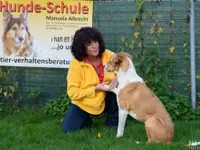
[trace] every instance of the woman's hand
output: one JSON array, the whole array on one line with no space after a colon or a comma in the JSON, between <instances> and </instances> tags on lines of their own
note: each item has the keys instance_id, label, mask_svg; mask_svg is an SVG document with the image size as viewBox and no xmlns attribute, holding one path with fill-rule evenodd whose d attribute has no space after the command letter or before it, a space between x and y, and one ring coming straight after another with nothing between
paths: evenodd
<instances>
[{"instance_id":1,"label":"woman's hand","mask_svg":"<svg viewBox=\"0 0 200 150\"><path fill-rule=\"evenodd\" d=\"M117 79L118 78L114 78L108 85L108 82L106 82L96 85L95 90L96 91L103 91L103 92L107 91L111 91L117 87L119 83Z\"/></svg>"},{"instance_id":2,"label":"woman's hand","mask_svg":"<svg viewBox=\"0 0 200 150\"><path fill-rule=\"evenodd\" d=\"M96 85L95 90L96 91L97 91L100 92L98 91L104 92L105 91L109 91L109 87L108 82L106 82Z\"/></svg>"}]
</instances>

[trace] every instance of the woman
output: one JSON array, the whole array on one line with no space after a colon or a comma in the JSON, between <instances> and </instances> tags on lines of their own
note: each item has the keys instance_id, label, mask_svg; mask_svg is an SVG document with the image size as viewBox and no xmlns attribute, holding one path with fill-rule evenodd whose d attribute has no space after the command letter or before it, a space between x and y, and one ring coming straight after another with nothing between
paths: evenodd
<instances>
[{"instance_id":1,"label":"woman","mask_svg":"<svg viewBox=\"0 0 200 150\"><path fill-rule=\"evenodd\" d=\"M110 72L105 72L103 66L110 60L110 56L114 53L108 50L105 50L105 46L104 41L100 32L96 28L92 27L84 27L76 31L72 45L72 53L74 57L70 64L67 77L67 84L68 82L67 91L69 96L71 100L71 104L67 113L66 114L62 123L62 130L65 132L75 131L80 129L84 127L88 124L90 120L90 116L94 115L98 115L105 111L107 112L105 123L108 127L116 128L118 124L118 108L116 100L116 95L108 90L104 85L109 85L109 89L113 89L117 86L118 82L114 73Z\"/></svg>"}]
</instances>

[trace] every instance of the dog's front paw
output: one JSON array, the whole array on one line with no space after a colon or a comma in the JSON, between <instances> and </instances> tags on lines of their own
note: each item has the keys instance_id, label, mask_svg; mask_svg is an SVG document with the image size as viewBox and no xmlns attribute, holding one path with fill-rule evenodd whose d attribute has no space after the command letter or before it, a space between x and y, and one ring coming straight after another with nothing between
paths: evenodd
<instances>
[{"instance_id":1,"label":"dog's front paw","mask_svg":"<svg viewBox=\"0 0 200 150\"><path fill-rule=\"evenodd\" d=\"M123 133L117 133L116 137L118 138L123 136Z\"/></svg>"},{"instance_id":2,"label":"dog's front paw","mask_svg":"<svg viewBox=\"0 0 200 150\"><path fill-rule=\"evenodd\" d=\"M104 88L108 90L109 90L109 86L108 85L104 85Z\"/></svg>"}]
</instances>

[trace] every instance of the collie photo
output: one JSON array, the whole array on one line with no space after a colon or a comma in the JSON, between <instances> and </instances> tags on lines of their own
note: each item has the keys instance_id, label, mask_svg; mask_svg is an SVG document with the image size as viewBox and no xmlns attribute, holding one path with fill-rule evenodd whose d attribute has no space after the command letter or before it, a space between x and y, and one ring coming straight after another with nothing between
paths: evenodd
<instances>
[{"instance_id":1,"label":"collie photo","mask_svg":"<svg viewBox=\"0 0 200 150\"><path fill-rule=\"evenodd\" d=\"M4 56L27 57L34 57L36 56L36 52L34 51L33 44L33 38L28 28L28 13L26 12L21 13L19 16L14 16L8 11L4 11L3 14L3 35L2 39L3 45L3 54Z\"/></svg>"}]
</instances>

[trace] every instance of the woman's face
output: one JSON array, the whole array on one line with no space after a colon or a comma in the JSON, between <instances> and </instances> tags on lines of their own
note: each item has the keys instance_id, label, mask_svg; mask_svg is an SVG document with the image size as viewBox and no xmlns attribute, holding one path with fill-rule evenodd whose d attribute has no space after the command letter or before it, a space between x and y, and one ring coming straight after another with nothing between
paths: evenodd
<instances>
[{"instance_id":1,"label":"woman's face","mask_svg":"<svg viewBox=\"0 0 200 150\"><path fill-rule=\"evenodd\" d=\"M92 41L86 44L86 52L88 56L98 56L99 52L99 45L98 41Z\"/></svg>"}]
</instances>

